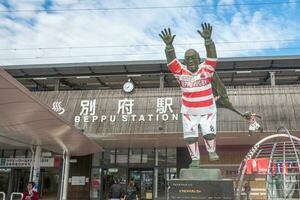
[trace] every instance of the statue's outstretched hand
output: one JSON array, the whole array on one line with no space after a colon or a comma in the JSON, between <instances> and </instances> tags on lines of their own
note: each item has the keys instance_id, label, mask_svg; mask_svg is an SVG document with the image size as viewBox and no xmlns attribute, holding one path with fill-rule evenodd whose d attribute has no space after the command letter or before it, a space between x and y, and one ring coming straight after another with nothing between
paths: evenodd
<instances>
[{"instance_id":1,"label":"statue's outstretched hand","mask_svg":"<svg viewBox=\"0 0 300 200\"><path fill-rule=\"evenodd\" d=\"M167 46L172 45L173 43L173 41L176 35L172 35L171 33L171 29L169 28L167 29L163 29L165 30L161 31L161 35L160 33L159 35Z\"/></svg>"},{"instance_id":2,"label":"statue's outstretched hand","mask_svg":"<svg viewBox=\"0 0 300 200\"><path fill-rule=\"evenodd\" d=\"M201 36L201 37L205 39L210 39L211 37L212 31L212 27L209 23L205 23L203 24L202 22L201 27L202 25L202 31L198 30L197 31Z\"/></svg>"}]
</instances>

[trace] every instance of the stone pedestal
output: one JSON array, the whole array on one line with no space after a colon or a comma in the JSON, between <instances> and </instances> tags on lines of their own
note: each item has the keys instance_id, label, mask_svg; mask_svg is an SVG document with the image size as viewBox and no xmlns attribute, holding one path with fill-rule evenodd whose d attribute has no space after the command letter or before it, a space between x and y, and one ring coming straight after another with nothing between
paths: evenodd
<instances>
[{"instance_id":1,"label":"stone pedestal","mask_svg":"<svg viewBox=\"0 0 300 200\"><path fill-rule=\"evenodd\" d=\"M179 179L188 180L207 180L205 181L212 180L219 180L223 179L222 174L221 176L221 172L219 169L215 169L195 168L190 168L188 169L181 169Z\"/></svg>"},{"instance_id":2,"label":"stone pedestal","mask_svg":"<svg viewBox=\"0 0 300 200\"><path fill-rule=\"evenodd\" d=\"M168 185L167 200L211 200L216 199L229 200L233 200L234 198L233 180L227 179L222 179L221 173L219 169L204 169L200 168L198 169L182 169L180 172L180 179L174 179L168 181Z\"/></svg>"}]
</instances>

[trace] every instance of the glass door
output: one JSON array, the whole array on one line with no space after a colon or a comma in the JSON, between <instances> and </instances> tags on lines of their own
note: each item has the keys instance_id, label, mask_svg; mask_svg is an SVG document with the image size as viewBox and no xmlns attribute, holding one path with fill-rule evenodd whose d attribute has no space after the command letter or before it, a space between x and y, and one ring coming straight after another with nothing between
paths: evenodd
<instances>
[{"instance_id":1,"label":"glass door","mask_svg":"<svg viewBox=\"0 0 300 200\"><path fill-rule=\"evenodd\" d=\"M138 191L138 195L140 196L141 200L152 200L153 198L153 169L131 169L129 172L129 180L133 180L135 183L136 187Z\"/></svg>"}]
</instances>

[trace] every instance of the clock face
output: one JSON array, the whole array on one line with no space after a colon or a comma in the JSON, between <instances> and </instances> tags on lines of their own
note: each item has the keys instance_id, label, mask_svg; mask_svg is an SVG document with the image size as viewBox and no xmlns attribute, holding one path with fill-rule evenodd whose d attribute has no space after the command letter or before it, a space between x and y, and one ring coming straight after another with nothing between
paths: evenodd
<instances>
[{"instance_id":1,"label":"clock face","mask_svg":"<svg viewBox=\"0 0 300 200\"><path fill-rule=\"evenodd\" d=\"M124 93L125 92L127 92L128 93L133 91L134 89L134 84L133 83L128 81L129 82L126 82L123 86Z\"/></svg>"}]
</instances>

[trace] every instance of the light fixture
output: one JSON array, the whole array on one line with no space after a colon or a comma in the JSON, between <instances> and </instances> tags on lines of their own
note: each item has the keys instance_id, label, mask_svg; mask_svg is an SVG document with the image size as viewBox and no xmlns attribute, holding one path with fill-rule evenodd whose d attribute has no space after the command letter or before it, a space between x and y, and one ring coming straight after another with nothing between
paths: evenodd
<instances>
[{"instance_id":1,"label":"light fixture","mask_svg":"<svg viewBox=\"0 0 300 200\"><path fill-rule=\"evenodd\" d=\"M33 78L33 80L47 80L47 77L36 77L38 78Z\"/></svg>"},{"instance_id":2,"label":"light fixture","mask_svg":"<svg viewBox=\"0 0 300 200\"><path fill-rule=\"evenodd\" d=\"M80 79L87 79L91 77L89 76L78 76L75 78Z\"/></svg>"},{"instance_id":3,"label":"light fixture","mask_svg":"<svg viewBox=\"0 0 300 200\"><path fill-rule=\"evenodd\" d=\"M143 75L139 74L128 74L127 77L141 77Z\"/></svg>"},{"instance_id":4,"label":"light fixture","mask_svg":"<svg viewBox=\"0 0 300 200\"><path fill-rule=\"evenodd\" d=\"M236 71L237 74L245 74L252 73L252 71Z\"/></svg>"}]
</instances>

